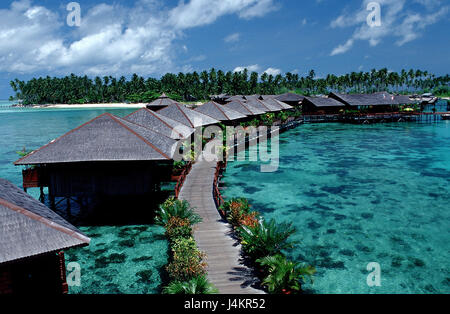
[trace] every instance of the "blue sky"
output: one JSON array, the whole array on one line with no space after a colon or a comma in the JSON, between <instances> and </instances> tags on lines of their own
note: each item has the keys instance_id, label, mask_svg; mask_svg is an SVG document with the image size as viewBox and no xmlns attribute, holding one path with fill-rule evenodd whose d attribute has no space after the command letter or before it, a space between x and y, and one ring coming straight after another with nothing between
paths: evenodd
<instances>
[{"instance_id":1,"label":"blue sky","mask_svg":"<svg viewBox=\"0 0 450 314\"><path fill-rule=\"evenodd\" d=\"M238 70L246 67L261 73L265 71L272 74L294 72L302 75L314 68L319 77L330 73L339 74L385 67L396 72L404 68L419 68L440 75L449 73L450 65L448 32L450 28L450 4L445 0L379 0L381 11L381 26L371 28L366 24L368 0L194 0L177 1L147 0L126 1L122 0L108 1L77 0L81 8L81 26L69 27L66 22L68 1L52 0L22 0L18 1L2 1L0 5L0 98L6 98L12 94L8 81L15 78L26 79L36 76L60 76L74 74L128 76L135 72L144 76L158 77L167 72L201 71L212 67L225 70Z\"/></svg>"}]
</instances>

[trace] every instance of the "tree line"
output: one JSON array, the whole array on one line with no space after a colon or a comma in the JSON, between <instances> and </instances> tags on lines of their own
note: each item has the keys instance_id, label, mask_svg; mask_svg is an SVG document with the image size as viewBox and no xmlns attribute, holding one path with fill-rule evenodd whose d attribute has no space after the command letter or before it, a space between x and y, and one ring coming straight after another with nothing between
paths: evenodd
<instances>
[{"instance_id":1,"label":"tree line","mask_svg":"<svg viewBox=\"0 0 450 314\"><path fill-rule=\"evenodd\" d=\"M290 91L305 95L326 94L330 92L351 93L369 93L386 90L391 92L403 94L411 93L434 92L441 95L449 95L449 75L437 77L433 74L426 71L416 70L403 70L399 73L395 72L389 72L386 68L378 70L374 69L369 72L354 72L339 76L330 74L323 78L317 78L314 70L309 71L309 75L301 76L296 73L288 73L281 75L259 74L255 72L249 73L246 69L241 72L226 72L212 68L208 71L176 74L168 73L159 79L153 78L145 78L134 73L129 80L123 76L118 79L112 76L96 77L92 79L87 76L78 76L74 74L61 78L55 77L46 77L34 78L28 81L14 80L9 82L15 94L10 100L21 100L24 105L39 104L75 104L128 102L132 103L143 102L151 102L164 92L174 99L180 101L199 101L209 99L210 95L226 94L233 95L272 94L280 94Z\"/></svg>"}]
</instances>

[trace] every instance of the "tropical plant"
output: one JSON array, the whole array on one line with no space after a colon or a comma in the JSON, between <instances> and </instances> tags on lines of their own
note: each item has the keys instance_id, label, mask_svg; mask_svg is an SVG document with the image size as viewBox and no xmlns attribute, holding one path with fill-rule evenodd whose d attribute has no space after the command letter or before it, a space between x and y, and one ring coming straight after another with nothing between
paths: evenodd
<instances>
[{"instance_id":1,"label":"tropical plant","mask_svg":"<svg viewBox=\"0 0 450 314\"><path fill-rule=\"evenodd\" d=\"M174 239L181 238L191 238L193 233L192 226L189 218L181 218L174 216L170 218L168 222L165 226L166 232L167 237L171 240L173 241Z\"/></svg>"},{"instance_id":2,"label":"tropical plant","mask_svg":"<svg viewBox=\"0 0 450 314\"><path fill-rule=\"evenodd\" d=\"M164 91L171 98L177 101L188 101L207 99L208 95L224 93L232 95L267 94L279 94L287 92L293 92L308 96L314 94L325 94L329 92L352 92L357 93L364 92L369 93L378 91L391 90L400 93L419 93L427 90L448 93L449 75L437 77L427 71L402 69L401 73L391 72L384 68L378 70L374 69L369 72L354 72L338 76L330 74L323 78L317 78L314 70L309 70L307 77L301 77L297 74L290 73L275 76L264 73L260 75L255 72L250 73L246 70L235 72L229 71L225 73L221 70L212 69L208 71L176 74L168 73L159 79L147 78L133 74L129 80L122 76L118 79L110 76L90 78L73 74L63 77L48 77L33 78L27 81L13 80L10 84L15 94L11 99L22 100L23 105L40 104L53 104L62 103L73 104L78 103L82 104L108 102L149 102L155 99Z\"/></svg>"},{"instance_id":3,"label":"tropical plant","mask_svg":"<svg viewBox=\"0 0 450 314\"><path fill-rule=\"evenodd\" d=\"M174 198L170 198L158 207L159 208L156 213L155 223L159 225L163 226L167 225L172 217L177 217L181 219L185 219L189 220L190 224L193 225L201 222L202 220L200 216L194 212L190 205L187 201L175 199Z\"/></svg>"},{"instance_id":4,"label":"tropical plant","mask_svg":"<svg viewBox=\"0 0 450 314\"><path fill-rule=\"evenodd\" d=\"M172 260L167 267L168 274L172 280L181 282L188 281L192 279L206 274L206 263L202 260L205 258L205 254L198 249L195 240L192 238L176 238L172 245Z\"/></svg>"},{"instance_id":5,"label":"tropical plant","mask_svg":"<svg viewBox=\"0 0 450 314\"><path fill-rule=\"evenodd\" d=\"M240 236L244 251L249 257L255 260L267 256L281 254L282 250L292 248L295 243L289 240L290 236L295 233L296 229L290 224L285 223L277 224L273 219L268 222L261 220L257 225L252 227L244 226L240 227L238 230Z\"/></svg>"},{"instance_id":6,"label":"tropical plant","mask_svg":"<svg viewBox=\"0 0 450 314\"><path fill-rule=\"evenodd\" d=\"M165 288L164 287L163 293L168 294L191 295L198 295L217 294L218 290L210 283L208 281L205 275L197 277L185 282L175 281L171 283Z\"/></svg>"},{"instance_id":7,"label":"tropical plant","mask_svg":"<svg viewBox=\"0 0 450 314\"><path fill-rule=\"evenodd\" d=\"M181 161L174 161L173 168L177 170L181 170L182 169L186 166L187 162L183 160Z\"/></svg>"},{"instance_id":8,"label":"tropical plant","mask_svg":"<svg viewBox=\"0 0 450 314\"><path fill-rule=\"evenodd\" d=\"M266 269L268 275L263 281L263 285L267 286L269 293L274 294L287 294L298 293L302 291L302 284L309 278L312 282L312 277L316 271L314 267L310 266L302 266L298 263L290 261L281 255L276 255L274 256L268 256L257 260L256 262Z\"/></svg>"}]
</instances>

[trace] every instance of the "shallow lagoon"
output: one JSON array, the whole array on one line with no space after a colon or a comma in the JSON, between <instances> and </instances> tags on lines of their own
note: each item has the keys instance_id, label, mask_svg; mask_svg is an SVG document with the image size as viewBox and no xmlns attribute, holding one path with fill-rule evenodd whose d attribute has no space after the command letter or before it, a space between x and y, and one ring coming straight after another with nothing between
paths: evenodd
<instances>
[{"instance_id":1,"label":"shallow lagoon","mask_svg":"<svg viewBox=\"0 0 450 314\"><path fill-rule=\"evenodd\" d=\"M303 125L280 136L280 169L273 173L261 173L258 162L230 162L224 180L226 188L223 193L228 197L247 197L253 205L266 219L274 218L278 221L292 222L298 228L294 239L302 242L297 249L289 253L295 260L315 265L318 271L313 285L305 287L312 293L450 293L450 211L450 122L442 122L434 124L404 123L363 126L335 124ZM381 267L382 287L368 287L366 282L369 272L365 269L370 262L378 262Z\"/></svg>"},{"instance_id":2,"label":"shallow lagoon","mask_svg":"<svg viewBox=\"0 0 450 314\"><path fill-rule=\"evenodd\" d=\"M81 287L71 287L69 293L91 293L95 294L118 293L124 293L143 294L160 292L162 267L167 264L167 255L168 245L163 236L164 231L160 227L149 225L109 226L93 226L88 223L83 225L80 229L91 238L91 245L85 248L73 249L66 252L66 263L73 262L79 263L81 267ZM109 112L123 117L137 109L42 109L10 108L8 102L0 102L0 177L4 178L19 186L22 186L21 168L12 165L19 157L16 152L24 147L28 149L36 149L76 127L103 113ZM39 197L39 189L29 189L28 193L37 198ZM58 211L61 215L65 216L65 211ZM78 217L73 217L75 225Z\"/></svg>"}]
</instances>

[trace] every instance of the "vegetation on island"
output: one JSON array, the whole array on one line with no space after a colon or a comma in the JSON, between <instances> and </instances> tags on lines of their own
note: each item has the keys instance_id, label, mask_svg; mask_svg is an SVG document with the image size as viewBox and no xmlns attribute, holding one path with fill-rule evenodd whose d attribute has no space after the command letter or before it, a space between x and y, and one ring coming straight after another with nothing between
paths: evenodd
<instances>
[{"instance_id":1,"label":"vegetation on island","mask_svg":"<svg viewBox=\"0 0 450 314\"><path fill-rule=\"evenodd\" d=\"M368 93L385 90L398 93L415 93L432 92L439 96L450 96L449 75L438 77L428 71L416 70L403 70L399 73L389 71L385 68L378 70L374 69L369 72L354 72L339 76L330 74L322 78L317 78L314 70L309 71L309 75L301 76L296 73L288 73L274 76L264 73L260 75L255 72L250 73L246 70L239 72L226 72L212 68L208 71L188 73L166 74L159 79L153 78L145 78L134 73L129 80L123 76L118 79L110 76L90 78L86 76L78 76L74 74L60 78L47 76L24 81L17 79L9 82L15 94L10 100L21 100L23 105L42 104L77 104L100 103L128 103L152 102L164 92L171 98L178 101L195 101L208 100L209 96L225 93L231 95L270 94L280 94L290 91L305 95L318 94L326 94L332 91L352 93L364 92Z\"/></svg>"}]
</instances>

